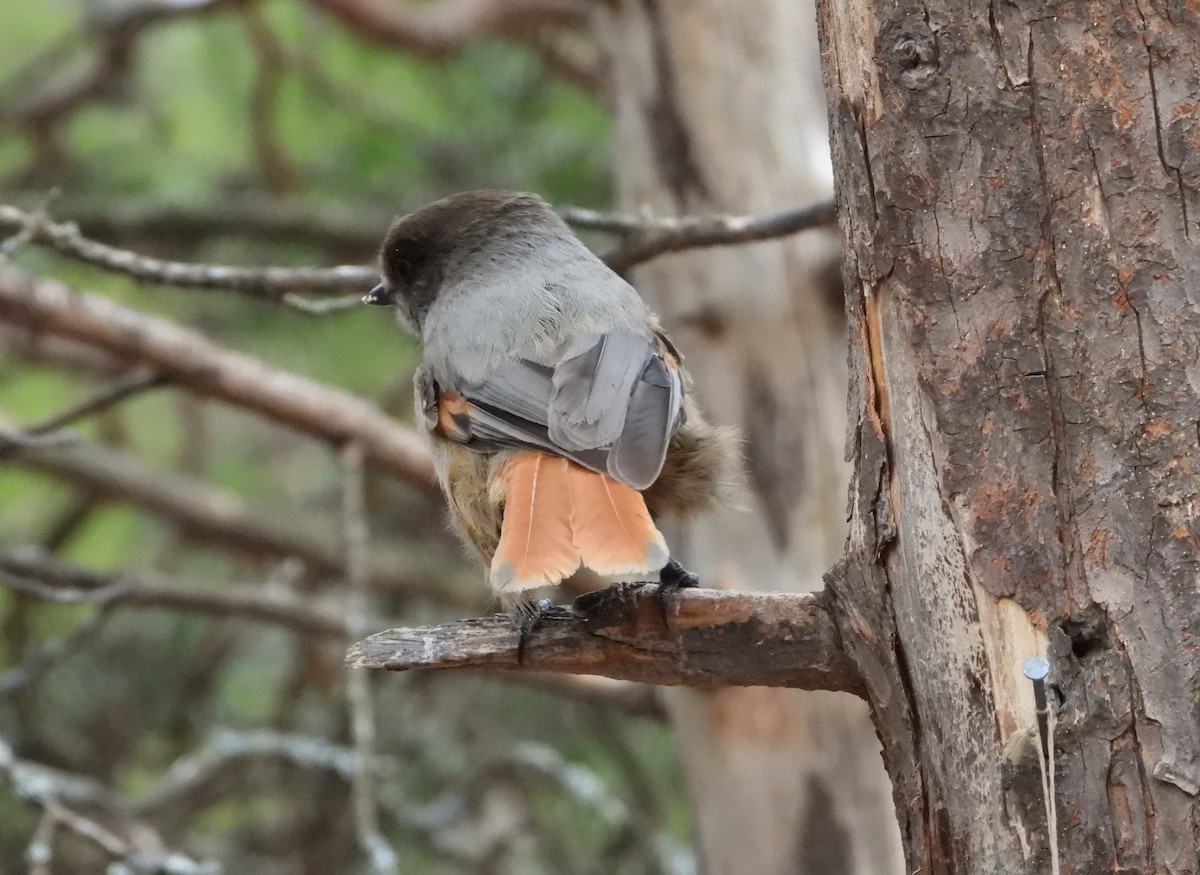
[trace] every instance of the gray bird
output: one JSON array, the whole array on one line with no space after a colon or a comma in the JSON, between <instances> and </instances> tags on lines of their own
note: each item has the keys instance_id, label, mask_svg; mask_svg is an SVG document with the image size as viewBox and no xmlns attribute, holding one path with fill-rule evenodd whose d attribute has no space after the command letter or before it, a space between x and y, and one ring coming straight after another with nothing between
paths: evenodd
<instances>
[{"instance_id":1,"label":"gray bird","mask_svg":"<svg viewBox=\"0 0 1200 875\"><path fill-rule=\"evenodd\" d=\"M731 433L706 424L689 399L690 381L679 354L637 292L593 254L540 197L525 193L483 189L450 196L393 221L380 250L383 281L363 299L369 304L394 305L402 322L422 340L424 356L415 376L417 416L428 430L438 475L459 534L484 558L492 588L503 597L558 583L583 565L607 580L643 580L657 574L666 589L698 582L671 557L655 521L663 516L685 517L716 505L735 462Z\"/></svg>"}]
</instances>

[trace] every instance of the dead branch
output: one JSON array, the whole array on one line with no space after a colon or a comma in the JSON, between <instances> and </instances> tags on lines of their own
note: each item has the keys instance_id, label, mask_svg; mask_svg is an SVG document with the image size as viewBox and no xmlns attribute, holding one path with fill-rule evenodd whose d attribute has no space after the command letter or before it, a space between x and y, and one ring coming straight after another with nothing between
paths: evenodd
<instances>
[{"instance_id":1,"label":"dead branch","mask_svg":"<svg viewBox=\"0 0 1200 875\"><path fill-rule=\"evenodd\" d=\"M311 599L302 600L291 593L219 591L184 585L151 571L126 569L118 574L96 573L48 555L28 550L0 553L0 586L38 600L61 604L93 604L110 607L121 605L174 610L210 616L237 618L284 627L308 635L330 638L345 637L350 629L344 618L331 611L314 606Z\"/></svg>"},{"instance_id":2,"label":"dead branch","mask_svg":"<svg viewBox=\"0 0 1200 875\"><path fill-rule=\"evenodd\" d=\"M555 51L547 53L546 32L553 29L575 28L589 24L588 4L577 0L440 0L436 3L386 2L379 0L308 0L311 4L327 12L364 39L384 47L401 49L410 54L436 59L445 57L470 44L491 38L499 38L523 45L541 55L551 69L588 91L595 92L600 84L595 64Z\"/></svg>"},{"instance_id":3,"label":"dead branch","mask_svg":"<svg viewBox=\"0 0 1200 875\"><path fill-rule=\"evenodd\" d=\"M248 355L221 347L197 332L95 296L79 293L56 281L42 279L12 266L0 265L0 320L72 338L154 367L171 381L204 396L217 398L264 416L339 447L349 440L361 441L370 464L409 482L429 495L441 498L425 444L413 431L395 422L365 400L276 368Z\"/></svg>"},{"instance_id":4,"label":"dead branch","mask_svg":"<svg viewBox=\"0 0 1200 875\"><path fill-rule=\"evenodd\" d=\"M36 433L11 429L0 425L0 461L19 451L43 449L68 446L78 442L79 436L66 430L43 433Z\"/></svg>"},{"instance_id":5,"label":"dead branch","mask_svg":"<svg viewBox=\"0 0 1200 875\"><path fill-rule=\"evenodd\" d=\"M610 231L620 231L628 235L627 239L603 256L606 263L619 273L664 254L699 248L723 246L768 240L792 235L811 228L833 225L836 221L836 205L831 199L807 206L754 216L706 216L671 219L649 219L639 222L630 218L594 214L595 225ZM581 210L574 213L574 224L585 228L587 216Z\"/></svg>"},{"instance_id":6,"label":"dead branch","mask_svg":"<svg viewBox=\"0 0 1200 875\"><path fill-rule=\"evenodd\" d=\"M81 262L147 282L201 289L220 289L280 301L288 294L323 292L364 292L378 281L378 269L373 267L345 266L326 268L292 268L276 267L254 268L192 263L165 260L106 245L82 236L77 226L52 222L43 217L6 205L0 205L0 224L29 229L29 242L47 247Z\"/></svg>"},{"instance_id":7,"label":"dead branch","mask_svg":"<svg viewBox=\"0 0 1200 875\"><path fill-rule=\"evenodd\" d=\"M168 849L159 833L148 823L130 814L130 806L122 796L92 778L50 767L17 757L10 744L0 737L0 778L11 784L17 797L38 807L57 824L116 859L131 862L130 871L168 871L182 875L215 875L219 868L211 861L195 860L179 852Z\"/></svg>"},{"instance_id":8,"label":"dead branch","mask_svg":"<svg viewBox=\"0 0 1200 875\"><path fill-rule=\"evenodd\" d=\"M25 433L32 435L45 435L71 424L83 418L95 415L132 396L148 389L163 385L166 381L164 377L155 371L140 369L123 376L101 387L84 398L67 406L62 410L26 428Z\"/></svg>"},{"instance_id":9,"label":"dead branch","mask_svg":"<svg viewBox=\"0 0 1200 875\"><path fill-rule=\"evenodd\" d=\"M98 377L117 378L130 372L135 366L94 347L64 338L44 334L34 329L13 325L0 321L0 353L31 363L53 368L75 375L94 379Z\"/></svg>"},{"instance_id":10,"label":"dead branch","mask_svg":"<svg viewBox=\"0 0 1200 875\"><path fill-rule=\"evenodd\" d=\"M319 314L352 306L378 279L377 267L346 265L328 268L240 267L163 260L104 244L83 236L75 224L50 222L45 216L0 204L0 227L12 227L29 238L28 242L100 268L157 284L232 291L284 303L306 312ZM690 249L742 244L781 238L836 222L835 204L826 202L756 216L639 217L568 207L558 209L564 220L577 227L621 235L623 241L602 257L618 273L658 256ZM333 214L320 221L281 204L259 204L217 215L175 209L92 220L107 230L179 226L181 234L242 232L318 239L328 230L330 242L373 250L388 220L384 217L369 223ZM304 302L299 295L353 293L347 302Z\"/></svg>"},{"instance_id":11,"label":"dead branch","mask_svg":"<svg viewBox=\"0 0 1200 875\"><path fill-rule=\"evenodd\" d=\"M258 555L300 559L309 575L335 579L345 575L343 556L332 535L338 528L333 519L313 518L284 522L259 509L250 509L238 495L214 487L204 481L173 472L151 471L130 455L95 445L84 443L69 447L22 449L8 463L26 466L67 480L88 494L135 505L156 515L186 535L223 548ZM371 555L369 576L374 586L464 607L478 606L477 582L447 572L444 561L425 561L418 551L374 549Z\"/></svg>"},{"instance_id":12,"label":"dead branch","mask_svg":"<svg viewBox=\"0 0 1200 875\"><path fill-rule=\"evenodd\" d=\"M682 590L671 597L664 629L655 585L618 585L577 599L573 608L551 608L525 644L523 664L517 661L518 633L510 616L499 615L412 629L395 629L375 634L351 647L346 659L350 666L405 670L415 668L484 668L593 674L654 684L704 687L754 685L845 691L861 695L864 683L843 651L823 594L759 593L702 589Z\"/></svg>"},{"instance_id":13,"label":"dead branch","mask_svg":"<svg viewBox=\"0 0 1200 875\"><path fill-rule=\"evenodd\" d=\"M306 245L367 256L376 251L395 210L362 205L354 206L306 202L302 200L242 195L213 205L128 199L117 202L64 196L56 201L58 213L68 216L92 238L118 246L123 241L146 242L184 250L206 240L232 238ZM0 226L13 229L21 227L16 221L22 210L0 209ZM33 197L36 193L25 191L21 198Z\"/></svg>"},{"instance_id":14,"label":"dead branch","mask_svg":"<svg viewBox=\"0 0 1200 875\"><path fill-rule=\"evenodd\" d=\"M251 103L249 115L251 139L260 177L271 194L279 195L296 190L299 183L299 174L282 141L277 126L277 110L280 92L288 69L287 53L267 22L259 7L246 5L240 10L242 22L257 59L257 70L251 93Z\"/></svg>"}]
</instances>

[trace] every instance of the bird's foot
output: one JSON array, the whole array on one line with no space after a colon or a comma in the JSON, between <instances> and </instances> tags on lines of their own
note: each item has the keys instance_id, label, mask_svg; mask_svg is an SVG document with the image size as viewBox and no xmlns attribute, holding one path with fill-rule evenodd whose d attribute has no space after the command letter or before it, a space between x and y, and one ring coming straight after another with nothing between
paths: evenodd
<instances>
[{"instance_id":1,"label":"bird's foot","mask_svg":"<svg viewBox=\"0 0 1200 875\"><path fill-rule=\"evenodd\" d=\"M518 666L523 665L526 648L534 633L554 606L551 600L547 598L540 598L517 602L510 607L510 614L518 633L518 640L516 653Z\"/></svg>"},{"instance_id":2,"label":"bird's foot","mask_svg":"<svg viewBox=\"0 0 1200 875\"><path fill-rule=\"evenodd\" d=\"M671 558L660 572L660 581L657 593L657 600L660 616L664 627L669 629L667 614L670 598L679 588L699 587L700 581L699 576L685 569L677 560Z\"/></svg>"}]
</instances>

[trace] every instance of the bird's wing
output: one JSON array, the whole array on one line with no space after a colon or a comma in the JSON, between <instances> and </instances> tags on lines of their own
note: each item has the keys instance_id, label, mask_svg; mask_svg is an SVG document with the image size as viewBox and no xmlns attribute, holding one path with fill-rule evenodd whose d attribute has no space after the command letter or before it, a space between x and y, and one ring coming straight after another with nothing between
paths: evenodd
<instances>
[{"instance_id":1,"label":"bird's wing","mask_svg":"<svg viewBox=\"0 0 1200 875\"><path fill-rule=\"evenodd\" d=\"M523 359L510 360L493 369L484 379L470 383L452 379L453 387L441 387L438 421L445 436L484 450L509 447L531 447L564 456L639 490L648 487L660 473L670 438L679 424L684 390L678 361L666 343L644 339L628 332L618 331L576 338L562 345L552 365L545 365Z\"/></svg>"}]
</instances>

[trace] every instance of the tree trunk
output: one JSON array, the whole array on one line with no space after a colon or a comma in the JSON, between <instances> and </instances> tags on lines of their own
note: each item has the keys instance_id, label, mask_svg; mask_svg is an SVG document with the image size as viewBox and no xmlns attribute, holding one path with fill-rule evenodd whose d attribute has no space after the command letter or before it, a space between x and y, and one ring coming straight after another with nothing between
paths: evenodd
<instances>
[{"instance_id":1,"label":"tree trunk","mask_svg":"<svg viewBox=\"0 0 1200 875\"><path fill-rule=\"evenodd\" d=\"M675 552L711 586L807 591L821 588L821 576L843 552L847 468L844 463L846 377L845 326L836 272L836 247L829 235L811 234L793 240L663 258L637 271L636 280L687 357L701 404L709 417L741 426L748 472L743 504L670 535ZM616 99L616 175L623 207L666 215L755 212L801 205L829 195L828 154L812 9L787 0L756 3L751 15L739 0L627 0L606 11L601 28L609 47ZM731 688L716 692L675 690L666 694L680 739L682 766L693 806L699 851L707 875L734 873L883 873L900 871L901 856L888 783L864 704L846 695L757 688Z\"/></svg>"},{"instance_id":2,"label":"tree trunk","mask_svg":"<svg viewBox=\"0 0 1200 875\"><path fill-rule=\"evenodd\" d=\"M851 447L854 465L850 550L833 594L857 613L842 617L842 635L864 674L896 796L909 870L931 873L1047 872L1049 839L1036 757L1005 756L1006 742L1036 719L1022 660L1045 652L1052 664L1059 844L1063 871L1197 872L1200 841L1200 600L1196 587L1200 565L1200 224L1200 7L1195 3L1054 2L1045 4L819 0L845 258L851 345Z\"/></svg>"}]
</instances>

